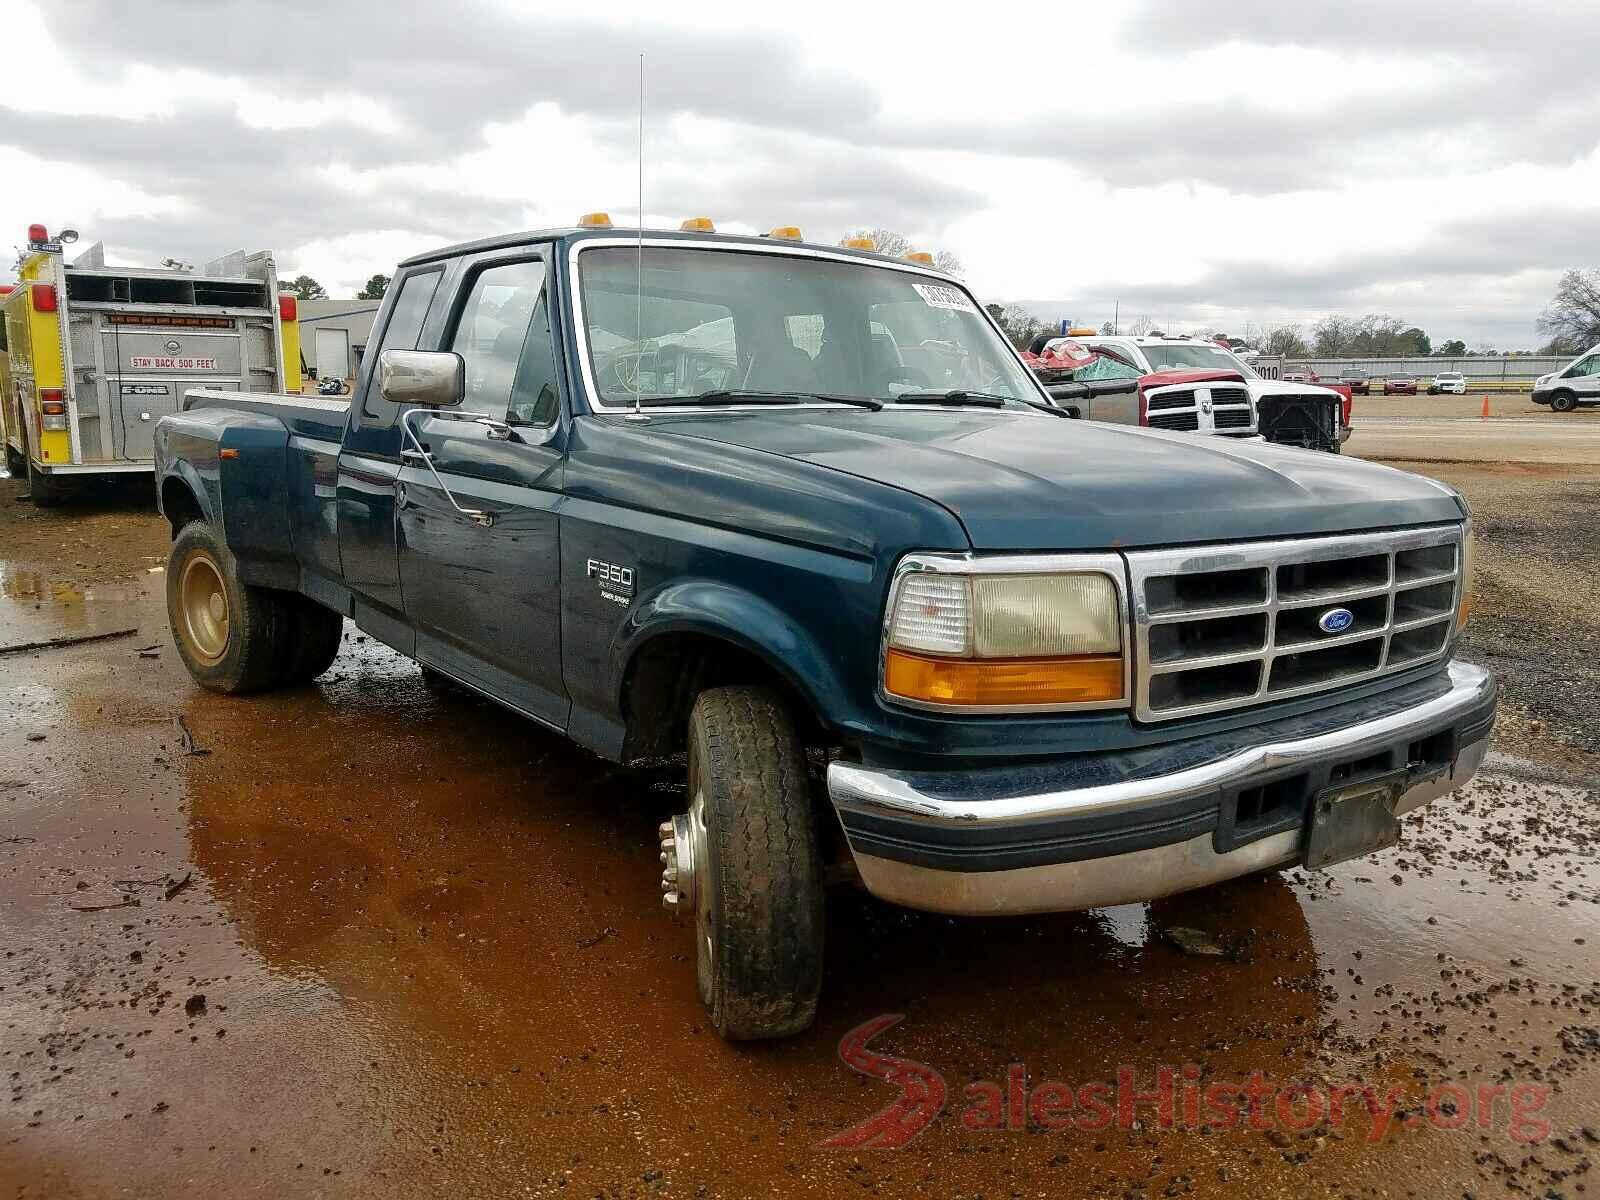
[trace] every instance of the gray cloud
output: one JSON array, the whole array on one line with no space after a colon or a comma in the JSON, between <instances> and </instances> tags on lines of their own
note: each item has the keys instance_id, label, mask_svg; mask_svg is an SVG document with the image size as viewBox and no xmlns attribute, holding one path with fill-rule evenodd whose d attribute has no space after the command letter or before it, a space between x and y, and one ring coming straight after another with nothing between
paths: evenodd
<instances>
[{"instance_id":1,"label":"gray cloud","mask_svg":"<svg viewBox=\"0 0 1600 1200\"><path fill-rule=\"evenodd\" d=\"M757 129L832 136L866 146L1017 155L1068 162L1121 187L1187 179L1258 195L1302 188L1310 176L1383 160L1424 161L1441 132L1469 130L1480 154L1538 162L1568 162L1600 140L1585 94L1541 85L1558 61L1589 69L1600 54L1600 27L1579 4L1512 6L1468 0L1443 18L1429 5L1400 6L1384 0L1283 4L1276 0L1246 0L1224 20L1183 0L1143 0L1131 18L1129 88L1156 82L1172 61L1227 42L1246 41L1265 55L1290 45L1359 52L1427 47L1429 66L1468 55L1471 64L1405 101L1349 93L1348 75L1335 68L1306 82L1327 105L1317 116L1291 116L1266 87L1250 102L1202 92L1184 96L1181 117L1105 104L1088 121L1061 114L996 121L1004 96L976 93L970 121L897 121L884 117L868 84L802 60L796 46L775 33L641 28L624 32L568 14L519 16L480 5L331 4L291 0L269 6L204 4L194 0L143 0L136 10L115 0L85 0L47 10L52 32L78 56L113 74L130 61L192 61L214 71L313 96L346 89L382 101L406 123L400 134L348 133L349 161L401 157L434 158L479 144L485 122L512 119L540 101L555 101L566 111L612 120L617 141L631 141L639 50L653 63L648 90L652 121L693 112ZM262 45L332 47L328 54L261 55Z\"/></svg>"},{"instance_id":2,"label":"gray cloud","mask_svg":"<svg viewBox=\"0 0 1600 1200\"><path fill-rule=\"evenodd\" d=\"M214 4L201 0L143 0L135 7L118 0L85 0L45 10L52 33L78 55L111 72L131 61L188 62L219 73L317 95L348 90L382 100L409 126L391 140L423 158L476 145L485 123L513 118L540 101L556 101L567 111L607 117L635 112L639 52L660 66L647 80L649 107L656 116L697 112L766 127L814 130L843 129L876 111L875 96L864 83L802 61L793 45L777 34L701 29L686 32L651 27L620 35L615 28L570 15L517 17L482 4L431 5L366 1L282 0L270 5ZM262 53L262 47L300 47L300 54Z\"/></svg>"},{"instance_id":3,"label":"gray cloud","mask_svg":"<svg viewBox=\"0 0 1600 1200\"><path fill-rule=\"evenodd\" d=\"M1178 284L1123 287L1112 281L1089 282L1066 297L1024 302L1041 316L1105 320L1118 302L1125 322L1142 313L1181 328L1225 322L1222 311L1252 314L1260 322L1285 314L1308 314L1387 312L1421 326L1437 340L1461 336L1473 344L1483 339L1508 350L1531 348L1540 342L1532 319L1549 299L1556 274L1576 264L1573 248L1600 245L1600 212L1579 214L1532 205L1499 218L1450 221L1407 251L1351 256L1329 266L1306 266L1296 262L1264 259L1235 261Z\"/></svg>"},{"instance_id":4,"label":"gray cloud","mask_svg":"<svg viewBox=\"0 0 1600 1200\"><path fill-rule=\"evenodd\" d=\"M1600 53L1600 26L1588 4L1460 2L1445 15L1428 3L1240 1L1225 17L1182 0L1141 0L1117 55L1128 64L1128 88L1157 93L1174 62L1223 44L1242 41L1264 56L1294 45L1346 53L1353 69L1369 69L1375 52L1445 70L1443 77L1403 103L1360 93L1337 68L1304 81L1326 104L1314 115L1291 115L1266 88L1247 101L1190 93L1154 112L1106 102L1088 119L1012 111L1002 89L974 90L969 121L889 117L871 84L812 61L781 33L604 25L572 12L516 14L486 5L282 0L272 6L199 0L79 0L40 9L60 47L96 78L132 87L129 66L185 63L275 94L318 98L349 93L385 106L402 128L374 133L345 116L309 129L254 130L236 118L224 84L215 102L170 119L128 120L0 111L0 143L78 163L151 193L181 196L197 209L191 219L114 219L89 232L139 260L209 257L242 244L290 249L310 241L382 229L415 234L419 247L523 224L523 207L485 198L479 179L446 177L440 166L485 144L486 124L514 120L544 100L585 119L602 149L632 150L638 51L650 59L651 212L709 212L721 221L799 222L813 237L868 223L932 232L987 207L982 180L944 177L909 166L906 151L943 150L1061 162L1113 188L1188 181L1255 195L1341 187L1365 176L1451 174L1469 161L1567 163L1595 148L1600 132L1583 89L1549 86L1567 66L1590 70ZM1329 269L1304 269L1291 258L1232 263L1193 284L1147 289L1129 301L1153 309L1217 305L1275 311L1367 310L1421 282L1442 296L1439 312L1532 305L1500 319L1528 326L1542 299L1507 289L1507 273L1561 268L1600 231L1530 205L1528 212L1442 228L1404 254L1350 258ZM729 122L730 152L715 164L671 141L672 118L687 114ZM323 178L332 163L427 181L358 195ZM1122 291L1110 280L1084 289L1094 297ZM631 195L595 201L631 210Z\"/></svg>"},{"instance_id":5,"label":"gray cloud","mask_svg":"<svg viewBox=\"0 0 1600 1200\"><path fill-rule=\"evenodd\" d=\"M511 229L520 221L520 210L471 195L454 196L402 189L365 198L324 182L315 168L337 153L344 142L326 129L286 132L251 129L221 110L188 111L182 119L129 120L0 110L0 144L31 151L48 145L53 159L92 167L154 195L177 195L191 202L192 211L183 217L125 217L102 222L84 233L139 262L155 262L169 254L197 262L234 249L286 248L315 237L389 228L415 230L429 242L457 241L463 229Z\"/></svg>"}]
</instances>

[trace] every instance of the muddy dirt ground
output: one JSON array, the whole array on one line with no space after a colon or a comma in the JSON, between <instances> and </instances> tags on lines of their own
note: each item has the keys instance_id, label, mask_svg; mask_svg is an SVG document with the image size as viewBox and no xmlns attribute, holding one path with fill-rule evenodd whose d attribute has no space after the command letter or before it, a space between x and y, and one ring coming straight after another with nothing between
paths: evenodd
<instances>
[{"instance_id":1,"label":"muddy dirt ground","mask_svg":"<svg viewBox=\"0 0 1600 1200\"><path fill-rule=\"evenodd\" d=\"M683 801L673 776L617 770L490 706L435 698L411 666L349 627L332 672L307 689L236 701L195 689L171 649L163 605L166 530L138 492L56 511L33 509L14 480L0 482L0 1196L893 1196L965 1197L1247 1195L1584 1197L1600 1189L1600 746L1592 719L1600 647L1592 588L1600 572L1594 464L1427 465L1469 495L1481 534L1479 605L1464 653L1501 671L1508 701L1489 766L1469 789L1409 818L1401 847L1315 876L1296 871L1155 903L1043 919L957 920L900 911L846 891L830 900L828 971L816 1030L778 1045L729 1047L704 1027L688 935L658 905L654 825ZM1164 1128L1154 1104L1135 1108L1136 1127L973 1129L961 1117L1015 1063L1036 1083L1114 1084L1122 1066L1147 1090L1162 1067L1198 1066L1199 1081L1395 1088L1403 1107L1380 1139L1359 1100L1336 1122L1299 1101L1291 1128L1226 1128L1216 1116ZM840 1065L840 1037L880 1014L905 1014L873 1047L927 1065L947 1084L945 1112L903 1150L836 1149L821 1145L894 1100L896 1089ZM67 648L3 653L17 644L98 633L120 635Z\"/></svg>"}]
</instances>

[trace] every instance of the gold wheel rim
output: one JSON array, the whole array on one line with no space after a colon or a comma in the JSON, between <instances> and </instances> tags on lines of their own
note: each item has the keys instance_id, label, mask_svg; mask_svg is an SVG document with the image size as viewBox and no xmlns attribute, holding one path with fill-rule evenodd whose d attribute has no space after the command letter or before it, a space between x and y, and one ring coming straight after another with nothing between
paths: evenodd
<instances>
[{"instance_id":1,"label":"gold wheel rim","mask_svg":"<svg viewBox=\"0 0 1600 1200\"><path fill-rule=\"evenodd\" d=\"M199 551L185 565L179 585L179 598L184 634L193 651L208 663L220 660L226 650L229 637L229 610L226 590L218 566L208 554Z\"/></svg>"}]
</instances>

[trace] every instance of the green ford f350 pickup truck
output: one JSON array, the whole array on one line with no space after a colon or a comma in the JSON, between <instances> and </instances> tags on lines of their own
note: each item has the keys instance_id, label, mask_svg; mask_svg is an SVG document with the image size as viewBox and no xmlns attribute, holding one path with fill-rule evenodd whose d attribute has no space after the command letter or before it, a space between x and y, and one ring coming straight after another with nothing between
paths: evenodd
<instances>
[{"instance_id":1,"label":"green ford f350 pickup truck","mask_svg":"<svg viewBox=\"0 0 1600 1200\"><path fill-rule=\"evenodd\" d=\"M824 881L851 878L892 903L958 914L1038 913L1144 900L1294 863L1318 868L1395 843L1402 814L1462 786L1482 761L1496 708L1492 676L1451 656L1472 595L1469 509L1452 488L1381 466L1303 450L1064 419L966 287L922 263L773 236L619 231L593 219L576 227L494 238L415 256L396 269L355 393L346 400L199 391L156 429L159 498L174 534L167 593L177 647L199 683L226 693L302 684L329 667L346 617L438 678L478 691L614 761L686 758L685 810L662 825L663 899L691 931L701 993L717 1029L731 1039L782 1036L812 1022L822 975Z\"/></svg>"}]
</instances>

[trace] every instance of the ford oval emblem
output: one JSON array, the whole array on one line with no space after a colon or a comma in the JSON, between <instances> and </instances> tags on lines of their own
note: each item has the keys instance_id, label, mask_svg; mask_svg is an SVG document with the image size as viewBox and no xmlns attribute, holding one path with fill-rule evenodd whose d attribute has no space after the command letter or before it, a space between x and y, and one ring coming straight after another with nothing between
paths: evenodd
<instances>
[{"instance_id":1,"label":"ford oval emblem","mask_svg":"<svg viewBox=\"0 0 1600 1200\"><path fill-rule=\"evenodd\" d=\"M1354 623L1355 617L1351 610L1341 607L1337 607L1326 611L1319 616L1317 624L1320 630L1326 634L1332 635L1341 633L1349 629Z\"/></svg>"}]
</instances>

